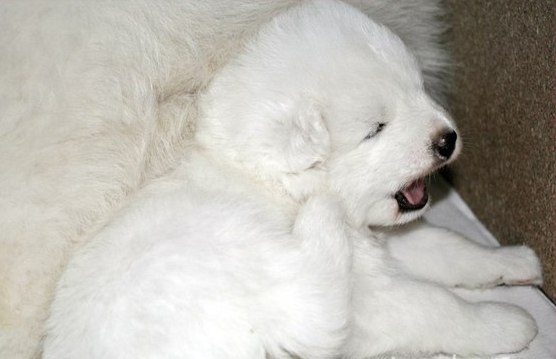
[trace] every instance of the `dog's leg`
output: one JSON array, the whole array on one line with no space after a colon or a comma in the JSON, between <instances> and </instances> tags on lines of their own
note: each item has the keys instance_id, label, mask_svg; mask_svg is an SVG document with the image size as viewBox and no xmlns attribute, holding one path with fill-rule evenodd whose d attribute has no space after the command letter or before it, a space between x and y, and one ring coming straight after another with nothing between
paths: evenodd
<instances>
[{"instance_id":1,"label":"dog's leg","mask_svg":"<svg viewBox=\"0 0 556 359\"><path fill-rule=\"evenodd\" d=\"M351 292L352 247L347 235L344 211L339 202L331 196L325 195L314 197L302 206L295 221L292 233L295 244L295 257L286 257L278 264L275 260L272 264L284 279L285 283L268 292L267 297L261 299L263 305L272 304L276 308L270 310L272 314L269 320L264 321L271 338L280 338L280 342L266 344L272 357L282 357L281 351L303 358L323 358L336 357L347 335Z\"/></svg>"},{"instance_id":2,"label":"dog's leg","mask_svg":"<svg viewBox=\"0 0 556 359\"><path fill-rule=\"evenodd\" d=\"M455 233L445 229L433 227L424 223L417 223L405 229L391 233L386 238L387 246L393 258L397 260L401 270L414 277L435 282L447 286L458 286L470 288L490 287L503 284L512 285L540 284L542 280L541 268L537 257L531 249L525 246L487 247L473 242Z\"/></svg>"},{"instance_id":3,"label":"dog's leg","mask_svg":"<svg viewBox=\"0 0 556 359\"><path fill-rule=\"evenodd\" d=\"M382 276L377 267L368 266L368 262L355 259L354 269L356 273L353 292L353 306L352 333L345 347L345 356L351 358L366 358L383 354L393 355L414 353L445 353L466 356L478 355L487 356L503 353L512 353L524 349L537 333L535 320L520 308L512 305L492 302L470 303L460 298L448 290L431 283L415 281L400 275ZM356 249L355 258L365 259Z\"/></svg>"},{"instance_id":4,"label":"dog's leg","mask_svg":"<svg viewBox=\"0 0 556 359\"><path fill-rule=\"evenodd\" d=\"M348 229L344 209L339 199L332 195L325 194L313 197L304 204L299 211L293 229L293 235L300 240L303 253L311 262L315 262L324 271L329 271L343 278L347 277L351 268L352 256L352 247L351 242L348 238Z\"/></svg>"}]
</instances>

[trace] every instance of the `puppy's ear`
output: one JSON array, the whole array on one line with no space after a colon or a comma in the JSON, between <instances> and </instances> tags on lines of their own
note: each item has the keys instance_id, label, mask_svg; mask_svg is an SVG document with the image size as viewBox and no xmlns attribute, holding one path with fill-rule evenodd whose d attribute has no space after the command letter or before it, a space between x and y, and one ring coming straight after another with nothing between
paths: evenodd
<instances>
[{"instance_id":1,"label":"puppy's ear","mask_svg":"<svg viewBox=\"0 0 556 359\"><path fill-rule=\"evenodd\" d=\"M311 101L301 101L293 110L292 117L288 124L286 140L283 147L284 153L288 168L290 173L298 173L316 166L326 161L330 153L330 140L329 133L322 115L316 104Z\"/></svg>"}]
</instances>

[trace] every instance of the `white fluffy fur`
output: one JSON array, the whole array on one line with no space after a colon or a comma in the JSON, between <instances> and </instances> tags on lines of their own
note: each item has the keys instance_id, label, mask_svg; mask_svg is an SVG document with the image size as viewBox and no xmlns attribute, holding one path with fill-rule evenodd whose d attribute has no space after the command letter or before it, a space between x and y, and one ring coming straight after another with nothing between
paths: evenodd
<instances>
[{"instance_id":1,"label":"white fluffy fur","mask_svg":"<svg viewBox=\"0 0 556 359\"><path fill-rule=\"evenodd\" d=\"M195 140L174 172L147 185L75 254L61 278L48 322L44 359L84 358L254 358L298 356L304 358L363 358L385 354L444 353L489 355L519 351L533 339L537 330L533 319L518 307L497 303L467 303L443 287L459 285L477 287L500 284L533 283L540 280L538 261L531 250L523 248L483 248L445 230L418 225L383 233L371 232L368 227L403 224L425 211L401 212L392 194L414 179L421 177L443 164L431 152L431 143L441 131L455 127L444 111L426 94L418 62L396 35L343 3L323 0L301 4L273 17L229 64L219 71L200 99L200 114ZM378 122L386 124L382 131L375 134ZM459 141L452 159L461 150Z\"/></svg>"},{"instance_id":2,"label":"white fluffy fur","mask_svg":"<svg viewBox=\"0 0 556 359\"><path fill-rule=\"evenodd\" d=\"M0 235L0 356L14 359L35 357L56 280L72 252L113 216L114 211L125 203L130 194L173 167L190 141L196 118L197 93L259 27L277 14L297 4L297 0L193 0L129 1L4 0L0 2ZM436 77L445 65L445 57L437 42L441 27L436 17L439 13L438 0L414 0L402 3L386 0L350 1L396 31L417 55L429 88L437 94L441 93L441 83Z\"/></svg>"}]
</instances>

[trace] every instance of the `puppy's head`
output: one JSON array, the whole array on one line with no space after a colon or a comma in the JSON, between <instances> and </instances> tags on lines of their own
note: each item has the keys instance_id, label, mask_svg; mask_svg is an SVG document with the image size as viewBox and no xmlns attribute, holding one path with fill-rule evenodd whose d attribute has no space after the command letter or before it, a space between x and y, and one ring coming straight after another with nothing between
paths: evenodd
<instances>
[{"instance_id":1,"label":"puppy's head","mask_svg":"<svg viewBox=\"0 0 556 359\"><path fill-rule=\"evenodd\" d=\"M240 56L217 75L201 101L204 115L198 126L197 138L201 143L268 181L279 183L293 198L300 198L326 187L338 193L345 201L351 220L357 225L388 225L407 222L421 215L430 202L423 177L454 159L460 151L461 145L454 125L443 109L426 95L417 61L397 37L356 10L342 3L333 1L316 1L306 3L283 14L266 25Z\"/></svg>"}]
</instances>

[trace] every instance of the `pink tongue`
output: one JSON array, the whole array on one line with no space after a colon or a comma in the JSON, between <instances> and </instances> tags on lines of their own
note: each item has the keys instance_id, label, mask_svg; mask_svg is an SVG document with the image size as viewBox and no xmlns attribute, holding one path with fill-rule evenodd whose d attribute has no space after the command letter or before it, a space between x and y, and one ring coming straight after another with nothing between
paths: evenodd
<instances>
[{"instance_id":1,"label":"pink tongue","mask_svg":"<svg viewBox=\"0 0 556 359\"><path fill-rule=\"evenodd\" d=\"M404 196L410 204L414 205L419 204L422 200L425 194L425 185L423 179L419 179L409 185L409 186L402 190Z\"/></svg>"}]
</instances>

